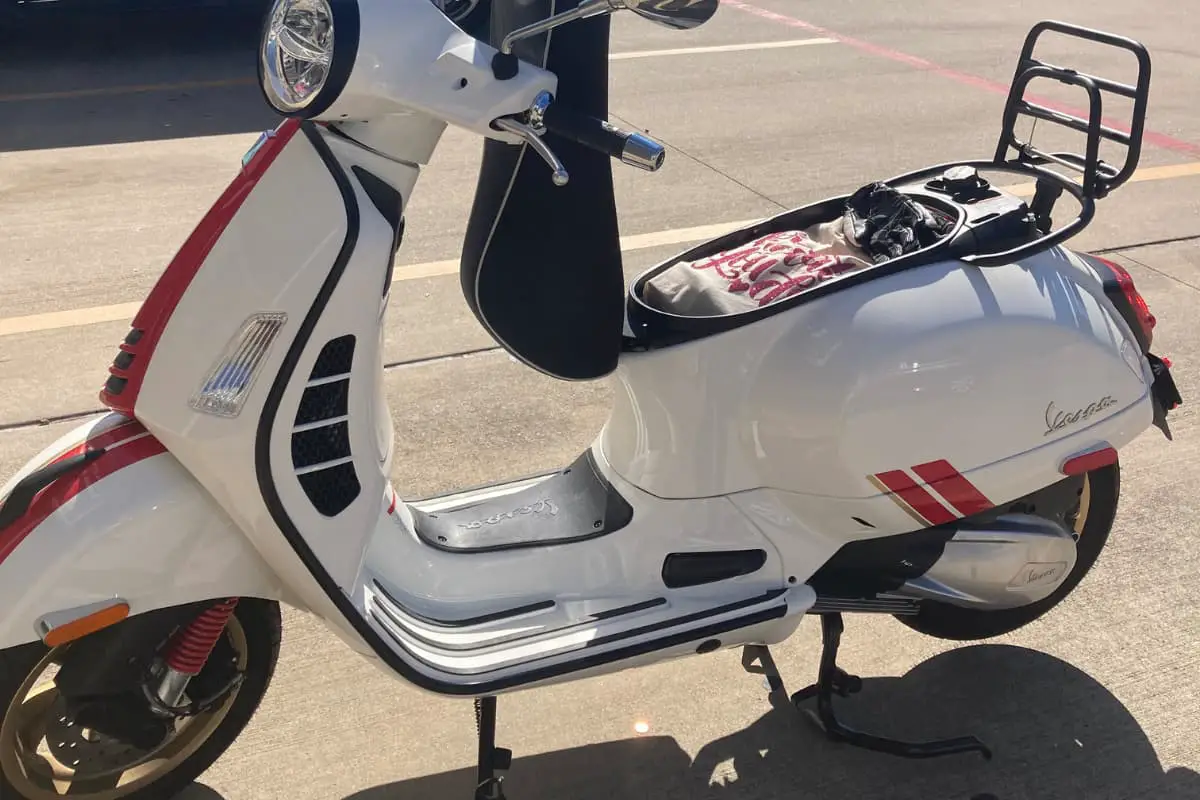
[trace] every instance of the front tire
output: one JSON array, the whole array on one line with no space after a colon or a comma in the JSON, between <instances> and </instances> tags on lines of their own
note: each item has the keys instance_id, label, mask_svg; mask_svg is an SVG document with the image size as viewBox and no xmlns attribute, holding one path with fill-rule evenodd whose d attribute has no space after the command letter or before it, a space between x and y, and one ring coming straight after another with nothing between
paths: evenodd
<instances>
[{"instance_id":1,"label":"front tire","mask_svg":"<svg viewBox=\"0 0 1200 800\"><path fill-rule=\"evenodd\" d=\"M1048 613L1070 594L1091 569L1106 544L1115 519L1120 493L1120 463L1086 473L1078 491L1078 501L1074 508L1051 508L1042 513L1035 508L1029 512L1066 523L1067 528L1075 532L1077 544L1077 558L1074 568L1063 583L1053 594L1039 602L1017 608L992 610L967 608L934 601L923 601L917 615L896 617L905 625L921 633L940 639L955 641L973 641L999 636L1019 629Z\"/></svg>"},{"instance_id":2,"label":"front tire","mask_svg":"<svg viewBox=\"0 0 1200 800\"><path fill-rule=\"evenodd\" d=\"M180 792L202 774L231 746L254 715L273 677L281 643L282 624L279 603L244 597L238 604L223 634L245 676L240 685L214 709L181 721L163 743L147 751L74 725L62 712L62 702L52 678L38 682L44 672L70 658L70 644L50 650L39 642L0 652L0 778L0 799L10 800L61 800L63 793L54 784L70 784L66 795L84 800L167 800Z\"/></svg>"}]
</instances>

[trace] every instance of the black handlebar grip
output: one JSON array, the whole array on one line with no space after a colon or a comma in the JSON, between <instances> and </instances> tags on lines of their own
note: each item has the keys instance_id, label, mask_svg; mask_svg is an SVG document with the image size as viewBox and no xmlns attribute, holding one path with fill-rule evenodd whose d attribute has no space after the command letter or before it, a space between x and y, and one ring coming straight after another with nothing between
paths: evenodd
<instances>
[{"instance_id":1,"label":"black handlebar grip","mask_svg":"<svg viewBox=\"0 0 1200 800\"><path fill-rule=\"evenodd\" d=\"M543 122L547 131L556 134L629 165L648 171L657 171L664 164L666 149L662 144L645 135L635 132L622 131L604 121L557 106L552 105L544 111Z\"/></svg>"},{"instance_id":2,"label":"black handlebar grip","mask_svg":"<svg viewBox=\"0 0 1200 800\"><path fill-rule=\"evenodd\" d=\"M621 158L626 146L629 134L615 129L601 120L575 112L557 105L551 105L544 113L543 123L548 131L614 158Z\"/></svg>"}]
</instances>

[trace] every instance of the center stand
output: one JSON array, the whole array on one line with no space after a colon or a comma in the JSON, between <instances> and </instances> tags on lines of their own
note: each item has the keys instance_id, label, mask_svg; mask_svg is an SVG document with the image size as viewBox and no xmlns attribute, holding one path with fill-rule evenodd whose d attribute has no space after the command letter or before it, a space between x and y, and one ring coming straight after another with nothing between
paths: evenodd
<instances>
[{"instance_id":1,"label":"center stand","mask_svg":"<svg viewBox=\"0 0 1200 800\"><path fill-rule=\"evenodd\" d=\"M505 800L502 783L504 779L495 773L510 770L512 759L512 750L496 747L495 742L497 698L492 696L475 699L475 709L478 740L478 765L477 780L474 800Z\"/></svg>"},{"instance_id":2,"label":"center stand","mask_svg":"<svg viewBox=\"0 0 1200 800\"><path fill-rule=\"evenodd\" d=\"M817 699L816 722L831 740L904 758L921 759L978 751L985 759L992 759L991 750L975 736L969 736L918 743L899 741L856 731L838 722L831 700L835 694L844 697L861 692L862 680L837 667L836 660L844 625L841 613L821 614L823 645L817 683L793 694L790 698L768 647L760 645L743 646L742 665L748 673L764 675L768 685L770 701L775 708L787 707L794 711L813 696ZM497 698L492 696L475 699L475 708L478 738L478 767L474 800L504 800L503 778L496 773L510 770L513 752L495 745Z\"/></svg>"},{"instance_id":3,"label":"center stand","mask_svg":"<svg viewBox=\"0 0 1200 800\"><path fill-rule=\"evenodd\" d=\"M843 725L835 715L832 700L834 694L844 697L860 692L863 681L837 667L836 660L844 625L841 614L821 614L823 651L821 656L817 683L795 693L787 704L796 709L806 700L817 697L817 709L815 720L830 739L866 749L911 759L921 759L973 752L978 752L986 759L992 759L991 750L978 738L971 736L918 743L899 741L856 731ZM786 688L768 648L760 644L743 647L742 666L748 673L765 675L773 707L780 707L787 701Z\"/></svg>"}]
</instances>

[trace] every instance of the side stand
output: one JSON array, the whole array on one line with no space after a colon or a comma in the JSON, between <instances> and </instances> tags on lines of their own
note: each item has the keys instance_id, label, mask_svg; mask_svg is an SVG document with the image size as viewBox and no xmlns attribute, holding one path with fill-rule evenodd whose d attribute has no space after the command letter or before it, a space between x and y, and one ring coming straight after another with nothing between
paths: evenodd
<instances>
[{"instance_id":1,"label":"side stand","mask_svg":"<svg viewBox=\"0 0 1200 800\"><path fill-rule=\"evenodd\" d=\"M832 701L833 695L847 696L859 692L862 687L861 679L842 670L835 664L844 626L841 614L822 614L821 618L823 647L817 683L791 695L790 705L794 708L814 696L817 700L816 721L830 739L866 749L911 759L930 758L978 751L986 760L992 757L990 749L976 737L972 736L920 743L905 742L858 732L843 725L836 717ZM778 706L787 693L767 646L746 646L743 653L742 663L747 672L766 675L773 707Z\"/></svg>"},{"instance_id":2,"label":"side stand","mask_svg":"<svg viewBox=\"0 0 1200 800\"><path fill-rule=\"evenodd\" d=\"M511 750L496 747L495 742L497 698L489 696L475 699L475 709L478 738L478 760L477 783L473 800L505 800L502 783L504 779L495 773L505 771L511 767L512 757Z\"/></svg>"}]
</instances>

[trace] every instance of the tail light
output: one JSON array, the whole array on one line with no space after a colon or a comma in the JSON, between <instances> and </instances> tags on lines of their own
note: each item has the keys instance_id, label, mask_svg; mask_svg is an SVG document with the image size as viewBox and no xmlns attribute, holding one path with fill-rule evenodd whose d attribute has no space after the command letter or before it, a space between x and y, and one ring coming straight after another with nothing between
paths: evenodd
<instances>
[{"instance_id":1,"label":"tail light","mask_svg":"<svg viewBox=\"0 0 1200 800\"><path fill-rule=\"evenodd\" d=\"M1131 327L1136 335L1140 334L1142 349L1148 352L1151 347L1156 320L1144 298L1136 288L1131 276L1122 266L1110 260L1096 256L1091 256L1093 261L1106 267L1112 274L1112 279L1104 281L1105 292Z\"/></svg>"}]
</instances>

